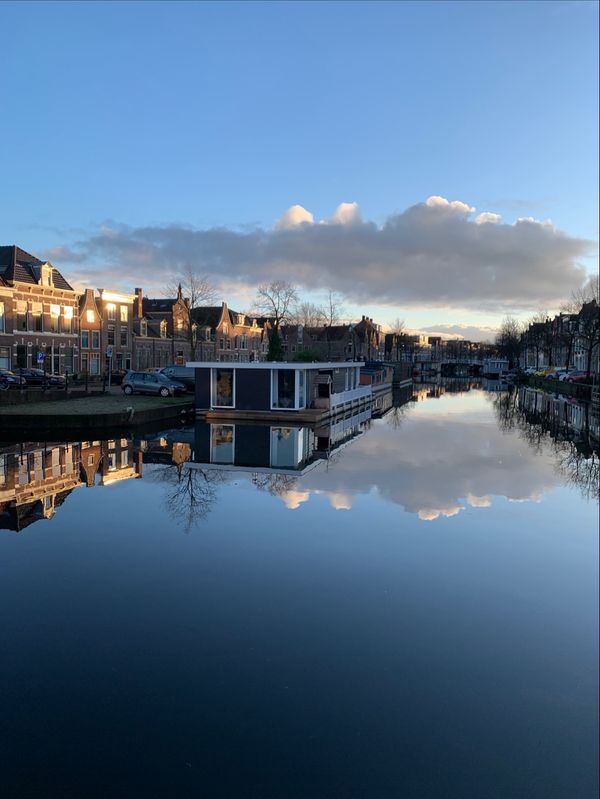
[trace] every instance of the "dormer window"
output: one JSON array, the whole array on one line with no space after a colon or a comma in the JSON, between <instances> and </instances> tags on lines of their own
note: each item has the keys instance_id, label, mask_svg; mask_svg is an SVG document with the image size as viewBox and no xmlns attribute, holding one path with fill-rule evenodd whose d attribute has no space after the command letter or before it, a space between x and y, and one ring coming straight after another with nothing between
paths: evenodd
<instances>
[{"instance_id":1,"label":"dormer window","mask_svg":"<svg viewBox=\"0 0 600 799\"><path fill-rule=\"evenodd\" d=\"M147 324L146 320L141 320L140 325L140 334L143 338L147 336Z\"/></svg>"},{"instance_id":2,"label":"dormer window","mask_svg":"<svg viewBox=\"0 0 600 799\"><path fill-rule=\"evenodd\" d=\"M53 286L53 268L49 263L45 263L41 265L40 278L40 282L42 286Z\"/></svg>"}]
</instances>

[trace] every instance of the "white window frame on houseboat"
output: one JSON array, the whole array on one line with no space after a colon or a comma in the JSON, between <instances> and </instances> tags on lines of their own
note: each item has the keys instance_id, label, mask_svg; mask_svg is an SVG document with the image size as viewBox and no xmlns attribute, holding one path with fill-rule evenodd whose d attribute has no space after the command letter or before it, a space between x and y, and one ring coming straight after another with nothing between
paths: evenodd
<instances>
[{"instance_id":1,"label":"white window frame on houseboat","mask_svg":"<svg viewBox=\"0 0 600 799\"><path fill-rule=\"evenodd\" d=\"M278 395L278 375L281 370L277 369L271 369L270 384L270 410L293 411L301 410L306 408L306 384L307 386L306 374L307 370L292 368L285 371L294 371L294 403L292 407L285 408L273 403L275 396ZM302 397L300 392L302 387Z\"/></svg>"},{"instance_id":2,"label":"white window frame on houseboat","mask_svg":"<svg viewBox=\"0 0 600 799\"><path fill-rule=\"evenodd\" d=\"M211 407L216 408L223 408L234 409L236 406L236 372L235 368L221 367L214 368L211 368L210 382L211 400ZM220 405L216 404L217 392L216 379L217 371L222 371L225 370L233 372L232 381L233 404L229 405Z\"/></svg>"}]
</instances>

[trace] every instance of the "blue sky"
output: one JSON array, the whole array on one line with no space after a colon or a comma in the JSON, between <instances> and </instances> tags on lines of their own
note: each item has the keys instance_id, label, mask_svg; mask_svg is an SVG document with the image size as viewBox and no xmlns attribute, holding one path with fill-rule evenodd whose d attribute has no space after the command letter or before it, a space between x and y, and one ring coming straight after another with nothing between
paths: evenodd
<instances>
[{"instance_id":1,"label":"blue sky","mask_svg":"<svg viewBox=\"0 0 600 799\"><path fill-rule=\"evenodd\" d=\"M0 93L3 110L0 143L4 192L0 198L0 241L52 256L53 263L83 284L104 285L99 278L157 289L187 260L213 275L238 305L247 301L266 272L255 266L272 244L271 229L289 206L300 204L318 221L330 219L340 203L358 203L361 228L372 222L379 229L398 218L409 224L408 210L437 195L477 209L459 220L462 227L482 212L499 213L512 260L518 263L521 241L512 225L519 216L551 221L570 241L548 232L542 248L550 263L556 241L561 252L546 276L543 264L527 255L521 260L531 279L518 285L519 297L496 294L484 286L463 300L447 291L436 299L437 270L463 270L460 254L438 263L426 248L419 257L430 266L430 296L404 273L406 252L395 262L368 252L343 231L347 246L362 248L365 267L380 273L379 290L346 296L349 312L364 310L382 321L401 315L413 326L441 323L494 324L505 311L551 306L557 297L534 287L564 274L556 293L583 279L576 265L595 270L598 233L598 4L590 2L476 3L137 3L0 3L0 29L4 30ZM314 283L311 269L297 266L319 231L298 225L288 257L280 235L276 243L278 276L301 274L305 293ZM343 266L319 243L324 279L316 289L345 291ZM501 283L507 252L497 259L498 231L490 244L480 240L479 260ZM209 231L215 227L230 232L230 248L200 236L180 245L179 233ZM261 230L259 249L248 253L248 232ZM446 240L437 249L452 252L454 234L444 226ZM393 293L382 289L386 279L399 286ZM333 234L327 247L343 252ZM115 229L119 232L119 250L113 247ZM347 278L356 283L356 267Z\"/></svg>"}]
</instances>

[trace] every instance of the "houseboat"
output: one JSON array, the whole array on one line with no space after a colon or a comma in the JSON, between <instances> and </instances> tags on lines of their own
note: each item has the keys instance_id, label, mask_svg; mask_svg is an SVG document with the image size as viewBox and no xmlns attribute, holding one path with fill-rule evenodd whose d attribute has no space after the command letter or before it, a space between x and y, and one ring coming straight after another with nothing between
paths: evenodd
<instances>
[{"instance_id":1,"label":"houseboat","mask_svg":"<svg viewBox=\"0 0 600 799\"><path fill-rule=\"evenodd\" d=\"M217 362L188 362L187 367L195 369L195 398L196 414L208 420L215 418L228 418L266 420L295 418L299 422L315 423L323 419L350 411L355 412L372 402L372 385L361 385L361 362L308 363L288 362L223 363Z\"/></svg>"},{"instance_id":2,"label":"houseboat","mask_svg":"<svg viewBox=\"0 0 600 799\"><path fill-rule=\"evenodd\" d=\"M509 362L507 359L497 358L489 358L484 361L483 368L483 376L492 379L501 379L509 370Z\"/></svg>"}]
</instances>

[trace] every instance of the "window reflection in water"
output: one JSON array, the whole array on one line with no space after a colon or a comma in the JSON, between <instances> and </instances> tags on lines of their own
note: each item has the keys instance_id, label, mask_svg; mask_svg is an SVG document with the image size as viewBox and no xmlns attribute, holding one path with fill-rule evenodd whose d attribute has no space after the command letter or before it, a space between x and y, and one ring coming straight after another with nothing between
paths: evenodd
<instances>
[{"instance_id":1,"label":"window reflection in water","mask_svg":"<svg viewBox=\"0 0 600 799\"><path fill-rule=\"evenodd\" d=\"M234 461L234 425L211 425L211 459L213 463L226 464L232 464Z\"/></svg>"}]
</instances>

